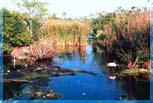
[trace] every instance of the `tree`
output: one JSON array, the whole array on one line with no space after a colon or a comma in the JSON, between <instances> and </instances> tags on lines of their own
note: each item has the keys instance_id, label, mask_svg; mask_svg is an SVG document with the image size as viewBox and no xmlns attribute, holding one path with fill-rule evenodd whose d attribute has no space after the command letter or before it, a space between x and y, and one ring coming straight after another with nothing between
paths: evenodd
<instances>
[{"instance_id":1,"label":"tree","mask_svg":"<svg viewBox=\"0 0 153 103\"><path fill-rule=\"evenodd\" d=\"M43 2L36 0L31 0L33 1L27 0L22 0L20 3L19 1L16 3L14 3L20 7L23 7L26 11L27 9L27 13L28 13L30 17L26 17L27 20L26 21L28 25L27 25L29 29L29 33L34 37L33 32L33 23L32 19L37 18L41 19L42 18L47 14L47 9L45 7L48 3L47 2ZM17 0L12 0L15 1Z\"/></svg>"},{"instance_id":2,"label":"tree","mask_svg":"<svg viewBox=\"0 0 153 103\"><path fill-rule=\"evenodd\" d=\"M41 18L45 15L47 14L47 9L44 7L49 4L47 2L43 2L36 0L22 0L20 3L19 1L15 3L18 7L22 7L27 11L31 18L36 18L37 17ZM12 0L15 1L17 0Z\"/></svg>"},{"instance_id":3,"label":"tree","mask_svg":"<svg viewBox=\"0 0 153 103\"><path fill-rule=\"evenodd\" d=\"M28 32L26 28L26 24L24 23L24 19L22 15L16 12L11 12L6 9L1 10L3 11L3 48L4 52L8 52L11 51L12 47L21 46L31 43L32 39L30 34Z\"/></svg>"}]
</instances>

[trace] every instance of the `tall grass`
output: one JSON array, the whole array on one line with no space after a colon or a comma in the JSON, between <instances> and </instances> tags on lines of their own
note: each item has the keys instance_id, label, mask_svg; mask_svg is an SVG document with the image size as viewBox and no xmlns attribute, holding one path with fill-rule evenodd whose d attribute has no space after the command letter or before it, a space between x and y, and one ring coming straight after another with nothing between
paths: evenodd
<instances>
[{"instance_id":1,"label":"tall grass","mask_svg":"<svg viewBox=\"0 0 153 103\"><path fill-rule=\"evenodd\" d=\"M102 35L106 35L108 37L104 40L108 39L108 40L113 42L113 40L115 40L119 42L120 36L124 37L131 41L134 41L135 37L135 36L140 34L144 39L148 37L149 35L149 31L150 15L149 10L145 9L141 11L132 10L128 11L124 11L117 13L108 14L109 16L108 23L104 24L102 29L97 30L97 34L98 33Z\"/></svg>"},{"instance_id":2,"label":"tall grass","mask_svg":"<svg viewBox=\"0 0 153 103\"><path fill-rule=\"evenodd\" d=\"M112 54L113 54L114 57L119 57L122 62L125 61L126 63L131 62L133 62L133 64L143 64L145 61L149 60L149 56L150 52L149 50L150 46L150 29L149 31L150 23L150 11L145 8L143 9L133 8L130 10L121 10L117 12L111 13L105 14L107 15L102 15L93 22L94 26L98 25L99 27L96 28L96 35L99 40L99 43L104 46L107 47L106 50L105 49L107 55Z\"/></svg>"},{"instance_id":3,"label":"tall grass","mask_svg":"<svg viewBox=\"0 0 153 103\"><path fill-rule=\"evenodd\" d=\"M24 57L26 57L23 52L22 48L23 49L28 48L28 56L32 57L33 59L34 60L46 58L49 58L61 52L61 51L66 52L67 50L67 48L75 47L79 51L83 50L82 49L87 43L86 37L89 31L90 27L89 23L79 21L75 20L67 20L51 19L48 19L41 21L42 27L37 31L37 35L36 38L39 39L32 44L29 45L31 46L20 48L16 48L16 50L12 51L11 55L13 56L11 57L15 57L17 58L21 56ZM22 51L21 53L16 53L16 51Z\"/></svg>"},{"instance_id":4,"label":"tall grass","mask_svg":"<svg viewBox=\"0 0 153 103\"><path fill-rule=\"evenodd\" d=\"M42 25L41 31L40 34L40 38L46 38L50 37L53 42L54 45L69 46L76 46L85 45L87 44L86 37L89 32L90 28L90 25L87 23L75 20L61 20L47 19L49 20L45 20L41 21Z\"/></svg>"}]
</instances>

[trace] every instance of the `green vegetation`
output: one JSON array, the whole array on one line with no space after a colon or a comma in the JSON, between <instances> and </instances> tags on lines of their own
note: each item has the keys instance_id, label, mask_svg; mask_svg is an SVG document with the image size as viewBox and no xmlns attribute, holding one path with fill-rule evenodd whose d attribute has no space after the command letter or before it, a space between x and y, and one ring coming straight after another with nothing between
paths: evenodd
<instances>
[{"instance_id":1,"label":"green vegetation","mask_svg":"<svg viewBox=\"0 0 153 103\"><path fill-rule=\"evenodd\" d=\"M131 10L125 10L121 9L117 11L110 13L99 13L97 18L84 18L76 19L66 18L67 13L63 11L63 19L56 16L56 14L48 14L47 9L44 7L48 4L45 2L41 2L37 0L11 0L13 1L17 1L16 5L23 8L27 11L24 13L7 10L6 8L1 10L3 13L3 20L4 21L0 20L0 24L3 22L3 44L4 56L5 56L3 72L4 81L4 90L7 91L4 95L4 98L8 99L13 98L20 95L21 90L26 96L26 94L30 95L36 99L56 99L61 96L51 91L46 92L48 88L48 83L47 78L59 76L72 75L76 75L77 73L88 74L98 77L106 78L105 73L109 79L125 79L129 84L126 86L132 85L131 78L135 78L134 82L140 83L138 80L140 79L145 81L143 83L138 85L144 90L139 93L144 93L149 88L150 72L150 29L150 11L145 8L143 9L139 9L135 7L132 7ZM68 61L74 61L74 64L77 63L81 64L82 69L75 68L71 64L69 69L63 68L65 65L58 67L65 59L67 63L72 63ZM117 69L114 68L102 71L101 74L98 69L105 69L105 64L109 62L117 62L119 68ZM29 85L30 85L31 90L25 92L21 89ZM90 39L90 45L93 45L91 49L90 46L86 48L87 42L87 38ZM142 88L147 80L147 89ZM44 88L45 92L40 89L44 89L42 85L47 85L47 89ZM42 63L38 61L47 61L47 63ZM139 87L133 87L139 91L140 91ZM45 59L49 57L49 62ZM63 59L61 63L59 57ZM94 53L92 55L91 51L92 49ZM0 25L0 30L1 32L2 27ZM88 68L92 71L85 70ZM145 95L149 97L149 93ZM11 56L13 58L8 58ZM51 58L55 56L58 57ZM9 62L11 64L6 64ZM87 65L91 63L88 67ZM74 84L72 82L72 87Z\"/></svg>"},{"instance_id":2,"label":"green vegetation","mask_svg":"<svg viewBox=\"0 0 153 103\"><path fill-rule=\"evenodd\" d=\"M131 10L125 10L121 9L115 12L111 13L99 13L98 18L89 19L83 20L69 19L63 18L65 19L60 19L56 17L56 13L47 17L47 10L44 6L48 4L44 2L39 2L34 0L32 1L24 0L17 5L24 7L29 12L25 13L22 13L10 11L6 9L2 9L3 13L3 47L4 53L10 53L14 48L18 47L22 47L26 45L29 45L27 49L29 54L28 55L22 52L19 52L17 56L28 58L27 55L31 59L35 60L53 56L60 51L61 47L72 46L78 46L80 51L81 46L87 45L87 38L86 40L88 34L97 38L93 43L94 47L93 48L94 51L102 54L107 62L115 60L119 63L126 65L129 69L136 68L142 68L149 69L149 63L148 63L150 55L150 36L149 32L150 22L149 18L150 18L149 10L145 9L139 9L135 7L132 7ZM63 14L64 18L66 15L66 11ZM16 49L21 51L21 50L26 48ZM92 33L90 31L92 27ZM15 55L11 56L15 58ZM30 76L29 78L34 78Z\"/></svg>"},{"instance_id":3,"label":"green vegetation","mask_svg":"<svg viewBox=\"0 0 153 103\"><path fill-rule=\"evenodd\" d=\"M105 49L105 52L104 50L103 54L107 61L116 60L120 63L123 64L129 65L129 69L130 68L142 66L149 60L150 54L150 35L149 31L150 23L150 17L149 10L145 9L139 9L135 7L132 7L131 10L125 10L121 9L117 11L112 13L108 13L104 14L100 13L98 18L92 19L92 29L93 27L92 33L96 38L97 36L97 40L94 44L99 46L101 49ZM130 64L131 65L133 66L130 67Z\"/></svg>"},{"instance_id":4,"label":"green vegetation","mask_svg":"<svg viewBox=\"0 0 153 103\"><path fill-rule=\"evenodd\" d=\"M146 70L141 70L137 68L138 69L125 69L121 71L121 74L126 75L130 75L128 76L132 75L130 76L135 75L146 74L150 72Z\"/></svg>"},{"instance_id":5,"label":"green vegetation","mask_svg":"<svg viewBox=\"0 0 153 103\"><path fill-rule=\"evenodd\" d=\"M6 79L5 77L4 82L5 83L13 83L11 82L20 83L32 83L33 80L41 79L45 79L51 76L52 75L46 74L26 74L22 76L23 77L12 79Z\"/></svg>"},{"instance_id":6,"label":"green vegetation","mask_svg":"<svg viewBox=\"0 0 153 103\"><path fill-rule=\"evenodd\" d=\"M13 47L22 46L32 42L32 37L28 32L26 29L25 19L22 14L20 14L16 12L11 12L5 9L3 9L3 48L4 52L7 51L5 52L11 51Z\"/></svg>"},{"instance_id":7,"label":"green vegetation","mask_svg":"<svg viewBox=\"0 0 153 103\"><path fill-rule=\"evenodd\" d=\"M28 74L30 75L27 74L25 75L21 78L18 79L29 80L31 80L29 81L33 80L46 78L50 76L49 74Z\"/></svg>"},{"instance_id":8,"label":"green vegetation","mask_svg":"<svg viewBox=\"0 0 153 103\"><path fill-rule=\"evenodd\" d=\"M19 82L19 83L21 82L26 83L30 83L34 80L40 79L44 79L50 77L58 76L69 75L75 75L77 73L85 73L93 75L97 75L97 74L91 71L87 71L80 69L74 68L72 69L62 68L58 71L54 70L54 68L52 68L52 71L51 69L49 74L46 70L44 70L40 73L37 73L33 71L33 68L30 72L27 70L25 70L18 72L21 76L20 77L9 79L11 78L6 78L5 77L4 82L8 83L9 82ZM9 75L6 73L5 71L5 75Z\"/></svg>"},{"instance_id":9,"label":"green vegetation","mask_svg":"<svg viewBox=\"0 0 153 103\"><path fill-rule=\"evenodd\" d=\"M39 30L41 26L39 19L41 19L43 15L47 14L47 9L45 9L45 5L47 5L47 3L45 2L37 2L35 0L33 1L24 0L21 2L16 3L17 6L21 7L21 6L27 9L28 13L21 13L13 11L10 11L6 9L2 9L3 15L3 47L4 53L8 53L9 52L15 47L25 46L25 45L33 43L31 42L38 39L37 34L38 32L39 34ZM13 0L13 2L16 2L16 0Z\"/></svg>"},{"instance_id":10,"label":"green vegetation","mask_svg":"<svg viewBox=\"0 0 153 103\"><path fill-rule=\"evenodd\" d=\"M47 15L47 11L48 12L46 8L44 7L49 4L47 2L43 2L36 0L38 1L34 0L22 0L20 1L14 0L11 1L15 1L14 2L18 7L22 7L26 9L30 17L28 18L43 18L44 15Z\"/></svg>"},{"instance_id":11,"label":"green vegetation","mask_svg":"<svg viewBox=\"0 0 153 103\"><path fill-rule=\"evenodd\" d=\"M4 52L9 52L15 47L19 47L31 44L37 45L37 49L40 46L39 41L50 42L52 45L57 46L67 45L76 46L85 45L87 44L86 39L86 37L89 32L90 27L88 23L75 20L70 20L50 19L48 18L43 20L36 18L29 19L32 21L32 34L31 36L30 26L30 22L28 18L27 20L28 14L23 14L15 12L11 12L6 9L3 9L4 15L3 13L4 22L3 20L4 31L3 46ZM43 45L44 48L47 45Z\"/></svg>"}]
</instances>

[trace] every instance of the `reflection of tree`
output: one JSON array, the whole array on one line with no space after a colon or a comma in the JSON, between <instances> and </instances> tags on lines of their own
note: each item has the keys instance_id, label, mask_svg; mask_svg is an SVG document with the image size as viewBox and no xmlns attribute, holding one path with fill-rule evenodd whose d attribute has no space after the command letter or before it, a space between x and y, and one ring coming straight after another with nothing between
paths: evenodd
<instances>
[{"instance_id":1,"label":"reflection of tree","mask_svg":"<svg viewBox=\"0 0 153 103\"><path fill-rule=\"evenodd\" d=\"M4 94L4 99L23 99L25 98L22 96L26 96L30 99L35 98L37 98L37 97L35 93L37 92L39 93L44 92L48 93L52 90L49 88L49 86L48 82L51 80L48 79L40 79L33 81L33 83L31 84L15 83L4 83L4 89L3 96ZM25 85L27 87L25 91L24 90ZM30 96L30 98L28 97Z\"/></svg>"},{"instance_id":2,"label":"reflection of tree","mask_svg":"<svg viewBox=\"0 0 153 103\"><path fill-rule=\"evenodd\" d=\"M48 82L51 80L47 79L38 79L40 80L36 80L34 81L32 86L34 90L37 89L39 90L41 87L48 87L49 86Z\"/></svg>"},{"instance_id":3,"label":"reflection of tree","mask_svg":"<svg viewBox=\"0 0 153 103\"><path fill-rule=\"evenodd\" d=\"M92 52L94 57L93 57L95 62L96 60L98 64L100 64L104 63L107 59L107 58L104 53L103 51L105 50L97 45L93 45L93 51Z\"/></svg>"},{"instance_id":4,"label":"reflection of tree","mask_svg":"<svg viewBox=\"0 0 153 103\"><path fill-rule=\"evenodd\" d=\"M34 64L34 65L41 66L45 66L54 64L54 60L53 62L52 58L48 58L48 59L37 60Z\"/></svg>"},{"instance_id":5,"label":"reflection of tree","mask_svg":"<svg viewBox=\"0 0 153 103\"><path fill-rule=\"evenodd\" d=\"M20 93L21 93L21 92L23 88L23 84L19 83L4 83L3 86L4 84L3 90L4 88L3 92L4 90L3 95L4 99L8 99L12 98L15 99L13 98L18 98Z\"/></svg>"},{"instance_id":6,"label":"reflection of tree","mask_svg":"<svg viewBox=\"0 0 153 103\"><path fill-rule=\"evenodd\" d=\"M59 98L60 95L55 93L56 92L53 92L49 86L49 83L47 83L51 80L47 79L37 79L39 80L35 80L31 86L30 84L30 88L27 90L29 91L25 93L28 95L30 95L30 98L28 99L55 99Z\"/></svg>"},{"instance_id":7,"label":"reflection of tree","mask_svg":"<svg viewBox=\"0 0 153 103\"><path fill-rule=\"evenodd\" d=\"M126 90L128 90L127 93L129 96L133 96L137 98L134 99L140 100L144 100L145 99L146 100L150 98L150 81L138 79L136 79L132 76L127 76L129 77L125 77L123 81L122 81L124 85L123 89L124 88Z\"/></svg>"},{"instance_id":8,"label":"reflection of tree","mask_svg":"<svg viewBox=\"0 0 153 103\"><path fill-rule=\"evenodd\" d=\"M73 55L74 57L73 53L69 53L65 52L66 53L60 53L59 56L60 58L64 60L64 59L73 60L74 59Z\"/></svg>"},{"instance_id":9,"label":"reflection of tree","mask_svg":"<svg viewBox=\"0 0 153 103\"><path fill-rule=\"evenodd\" d=\"M85 61L86 57L85 53L86 54L85 52L86 48L84 47L63 47L65 48L60 48L60 51L63 52L59 54L59 57L64 60L65 59L70 60L74 60L77 55L79 55L80 59L83 61Z\"/></svg>"},{"instance_id":10,"label":"reflection of tree","mask_svg":"<svg viewBox=\"0 0 153 103\"><path fill-rule=\"evenodd\" d=\"M9 63L6 64L6 62L3 66L3 71L4 73L8 71L6 70L9 70L13 68L11 61L10 63Z\"/></svg>"}]
</instances>

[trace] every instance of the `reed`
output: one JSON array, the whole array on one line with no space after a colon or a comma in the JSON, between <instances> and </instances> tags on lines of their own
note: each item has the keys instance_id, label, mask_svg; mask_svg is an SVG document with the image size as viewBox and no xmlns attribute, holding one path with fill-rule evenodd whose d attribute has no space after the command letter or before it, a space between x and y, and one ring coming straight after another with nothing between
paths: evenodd
<instances>
[{"instance_id":1,"label":"reed","mask_svg":"<svg viewBox=\"0 0 153 103\"><path fill-rule=\"evenodd\" d=\"M50 37L53 42L54 45L69 46L76 46L85 45L87 44L86 37L89 32L90 28L89 24L87 23L76 20L62 20L56 19L58 20L52 19L49 19L41 21L42 25L41 31L40 34L40 38L43 38Z\"/></svg>"},{"instance_id":2,"label":"reed","mask_svg":"<svg viewBox=\"0 0 153 103\"><path fill-rule=\"evenodd\" d=\"M149 31L150 23L150 11L145 8L141 9L135 8L134 9L128 10L123 10L116 12L107 14L97 18L97 22L95 23L96 19L93 26L99 25L97 26L100 26L96 28L96 35L98 39L99 44L100 44L106 47L105 54L113 56L117 58L120 58L120 61L128 63L131 62L135 64L142 64L146 62L149 58L150 50L149 52L150 44L150 29ZM101 39L100 37L105 37ZM138 62L142 61L141 62L141 63Z\"/></svg>"},{"instance_id":3,"label":"reed","mask_svg":"<svg viewBox=\"0 0 153 103\"><path fill-rule=\"evenodd\" d=\"M124 11L117 13L114 15L113 13L108 15L111 15L108 22L109 23L103 24L103 28L98 30L97 31L97 35L98 33L104 35L108 36L107 37L105 40L105 43L108 39L111 44L114 40L118 42L121 41L120 38L121 36L125 38L126 38L132 42L133 40L134 42L135 36L140 34L140 35L145 39L143 40L148 39L149 35L149 34L150 14L148 9L147 11L146 7L144 10L138 11L134 10Z\"/></svg>"},{"instance_id":4,"label":"reed","mask_svg":"<svg viewBox=\"0 0 153 103\"><path fill-rule=\"evenodd\" d=\"M40 59L49 58L61 52L62 51L66 51L67 48L75 47L79 51L81 51L83 47L87 45L87 41L86 39L90 29L90 27L89 23L76 20L71 20L51 19L48 19L40 21L41 24L41 28L35 33L37 33L36 37L35 37L37 41L34 41L33 44L29 44L29 46L21 48L17 48L15 49L11 52L11 56L17 58L32 58L33 61ZM26 49L24 48L28 48L28 55L25 55L22 49ZM21 53L16 53L16 51L21 51Z\"/></svg>"}]
</instances>

